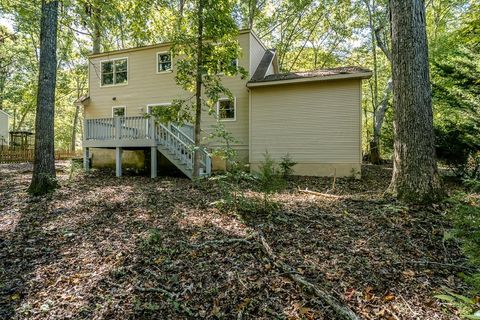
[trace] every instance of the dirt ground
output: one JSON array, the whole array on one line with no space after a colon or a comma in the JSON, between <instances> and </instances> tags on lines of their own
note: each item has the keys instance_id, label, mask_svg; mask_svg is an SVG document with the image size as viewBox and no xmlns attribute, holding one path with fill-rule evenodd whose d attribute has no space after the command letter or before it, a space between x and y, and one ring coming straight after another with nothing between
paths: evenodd
<instances>
[{"instance_id":1,"label":"dirt ground","mask_svg":"<svg viewBox=\"0 0 480 320\"><path fill-rule=\"evenodd\" d=\"M432 297L447 288L459 293L466 290L458 274L467 270L465 259L454 242L444 241L444 232L449 229L441 204L430 208L407 208L384 197L383 193L390 180L391 168L366 165L363 180L337 179L334 192L331 178L292 178L286 190L274 196L280 208L271 214L237 214L225 212L213 205L221 196L215 182L206 182L196 188L189 180L178 177L162 177L155 179L134 175L116 178L108 171L70 174L67 161L57 164L61 187L48 197L32 198L26 194L32 167L26 164L0 165L0 319L335 319L335 313L322 299L299 286L287 272L280 270L252 236L261 232L279 260L293 268L291 272L302 277L350 308L362 319L458 319L453 310ZM338 195L334 197L299 192L305 189Z\"/></svg>"}]
</instances>

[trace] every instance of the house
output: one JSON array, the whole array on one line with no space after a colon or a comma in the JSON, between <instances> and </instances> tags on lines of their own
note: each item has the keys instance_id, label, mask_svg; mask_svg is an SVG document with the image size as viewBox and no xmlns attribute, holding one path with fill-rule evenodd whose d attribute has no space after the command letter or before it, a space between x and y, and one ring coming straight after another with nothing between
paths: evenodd
<instances>
[{"instance_id":1,"label":"house","mask_svg":"<svg viewBox=\"0 0 480 320\"><path fill-rule=\"evenodd\" d=\"M210 115L205 109L202 116L202 129L207 133L217 121L223 122L226 128L236 139L235 148L242 160L250 164L252 170L257 170L267 150L273 159L279 160L288 153L295 163L294 173L298 175L329 176L339 176L360 175L361 166L361 80L371 77L371 70L355 67L346 67L306 72L279 73L275 52L267 48L251 30L239 31L238 40L243 53L236 62L250 73L248 78L223 76L222 82L233 94L234 99L222 98L217 104L217 117ZM122 174L122 167L137 166L150 162L151 176L156 177L158 164L169 164L179 168L187 177L192 177L193 155L193 128L188 125L180 127L173 124L155 123L152 118L145 117L152 109L167 106L175 99L186 98L192 94L182 90L175 82L175 64L169 51L170 43L154 45L96 54L89 56L89 95L75 102L84 107L84 166L88 170L90 163L94 166L115 165L117 177ZM217 145L210 140L202 150L202 174L209 175L211 171L225 167L221 160L210 156L209 151Z\"/></svg>"},{"instance_id":2,"label":"house","mask_svg":"<svg viewBox=\"0 0 480 320\"><path fill-rule=\"evenodd\" d=\"M8 146L9 142L9 115L4 111L0 109L0 147L7 146Z\"/></svg>"}]
</instances>

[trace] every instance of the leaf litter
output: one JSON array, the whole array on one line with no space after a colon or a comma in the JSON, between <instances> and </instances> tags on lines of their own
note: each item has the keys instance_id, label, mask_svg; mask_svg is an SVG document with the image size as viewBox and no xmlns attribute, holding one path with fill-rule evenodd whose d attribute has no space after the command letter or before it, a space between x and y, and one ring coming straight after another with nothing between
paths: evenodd
<instances>
[{"instance_id":1,"label":"leaf litter","mask_svg":"<svg viewBox=\"0 0 480 320\"><path fill-rule=\"evenodd\" d=\"M182 177L161 177L155 180L132 174L116 179L109 170L69 176L68 163L59 161L57 174L62 187L47 197L33 198L26 194L32 167L26 164L0 165L0 319L334 319L337 315L330 305L292 279L292 274L301 278L330 295L363 319L459 319L455 312L432 297L445 287L460 293L466 289L459 275L465 271L465 259L454 242L445 242L442 235L449 227L441 205L428 208L403 206L382 195L391 177L391 168L379 166L365 166L362 180L338 179L332 191L332 178L295 177L290 179L288 188L272 197L280 206L271 214L235 214L222 211L211 205L222 197L214 181L196 185ZM260 232L278 260L274 262L263 250L254 236ZM277 267L280 263L289 267L283 270Z\"/></svg>"}]
</instances>

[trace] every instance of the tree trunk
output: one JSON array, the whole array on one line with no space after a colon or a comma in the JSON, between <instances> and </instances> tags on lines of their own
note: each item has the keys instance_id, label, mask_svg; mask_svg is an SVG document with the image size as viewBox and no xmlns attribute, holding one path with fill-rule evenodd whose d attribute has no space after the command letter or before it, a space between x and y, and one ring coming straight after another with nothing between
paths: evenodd
<instances>
[{"instance_id":1,"label":"tree trunk","mask_svg":"<svg viewBox=\"0 0 480 320\"><path fill-rule=\"evenodd\" d=\"M39 73L36 116L35 127L35 156L32 180L29 188L29 192L34 195L39 195L44 194L54 189L56 185L54 150L54 112L57 60L56 56L57 36L58 1L52 1L42 0L41 34L40 35L40 54Z\"/></svg>"},{"instance_id":2,"label":"tree trunk","mask_svg":"<svg viewBox=\"0 0 480 320\"><path fill-rule=\"evenodd\" d=\"M196 98L195 131L195 149L194 156L193 177L198 178L200 174L200 163L201 131L201 121L202 103L201 99L202 95L202 87L203 65L203 20L204 0L199 0L199 3L197 17L198 20L197 49L196 92L195 93Z\"/></svg>"},{"instance_id":3,"label":"tree trunk","mask_svg":"<svg viewBox=\"0 0 480 320\"><path fill-rule=\"evenodd\" d=\"M393 88L392 80L390 78L387 82L382 101L378 105L375 111L374 116L373 136L370 142L370 162L373 164L380 164L382 161L380 150L380 144L381 130L383 125L385 114L389 106L388 102Z\"/></svg>"},{"instance_id":4,"label":"tree trunk","mask_svg":"<svg viewBox=\"0 0 480 320\"><path fill-rule=\"evenodd\" d=\"M101 9L98 7L92 7L92 12L91 17L93 21L92 45L92 54L96 54L101 52L101 24L100 20L101 16ZM98 6L98 2L96 5Z\"/></svg>"},{"instance_id":5,"label":"tree trunk","mask_svg":"<svg viewBox=\"0 0 480 320\"><path fill-rule=\"evenodd\" d=\"M429 70L424 1L420 0L390 0L390 5L392 24L392 59L394 103L395 112L394 119L394 131L395 135L394 148L394 167L391 188L400 200L413 203L430 203L438 199L441 194L440 180L435 157L433 119Z\"/></svg>"},{"instance_id":6,"label":"tree trunk","mask_svg":"<svg viewBox=\"0 0 480 320\"><path fill-rule=\"evenodd\" d=\"M76 148L76 137L78 122L79 114L80 110L80 106L76 104L75 108L76 108L74 117L72 130L71 143L71 148L70 148L72 152L75 152Z\"/></svg>"}]
</instances>

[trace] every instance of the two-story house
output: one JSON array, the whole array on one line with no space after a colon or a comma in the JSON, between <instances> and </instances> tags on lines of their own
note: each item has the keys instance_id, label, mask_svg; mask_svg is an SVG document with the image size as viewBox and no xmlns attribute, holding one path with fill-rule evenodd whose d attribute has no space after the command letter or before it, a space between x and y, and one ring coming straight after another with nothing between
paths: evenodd
<instances>
[{"instance_id":1,"label":"two-story house","mask_svg":"<svg viewBox=\"0 0 480 320\"><path fill-rule=\"evenodd\" d=\"M211 115L205 110L202 116L202 130L208 131L218 120L224 122L226 129L233 134L237 141L234 146L241 158L255 170L263 159L266 150L274 160L280 160L287 152L296 164L293 169L295 174L322 176L359 174L361 167L361 81L372 76L369 70L357 67L346 67L305 72L279 73L274 49L268 49L251 30L239 31L238 40L242 51L237 63L250 73L246 80L238 76L222 76L223 83L233 94L233 99L224 98L217 102L217 117ZM192 94L182 90L175 82L175 63L169 50L170 43L154 45L96 54L89 56L89 95L76 101L84 107L84 167L115 163L117 176L122 175L122 167L145 161L150 162L152 178L156 176L159 164L173 164L188 177L192 177L193 155L193 130L188 126L179 127L173 124L155 123L152 118L145 117L152 109L167 106L175 99L185 98ZM207 142L202 153L202 170L205 175L224 166L219 159L211 158L209 151L213 146L213 142Z\"/></svg>"}]
</instances>

